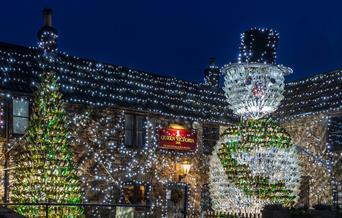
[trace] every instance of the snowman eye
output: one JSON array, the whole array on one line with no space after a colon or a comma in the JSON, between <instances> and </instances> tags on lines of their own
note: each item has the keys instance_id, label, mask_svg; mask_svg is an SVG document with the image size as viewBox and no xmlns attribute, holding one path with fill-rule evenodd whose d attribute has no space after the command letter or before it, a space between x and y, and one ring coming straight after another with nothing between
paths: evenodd
<instances>
[{"instance_id":1,"label":"snowman eye","mask_svg":"<svg viewBox=\"0 0 342 218\"><path fill-rule=\"evenodd\" d=\"M270 78L270 82L274 84L276 81L274 78Z\"/></svg>"}]
</instances>

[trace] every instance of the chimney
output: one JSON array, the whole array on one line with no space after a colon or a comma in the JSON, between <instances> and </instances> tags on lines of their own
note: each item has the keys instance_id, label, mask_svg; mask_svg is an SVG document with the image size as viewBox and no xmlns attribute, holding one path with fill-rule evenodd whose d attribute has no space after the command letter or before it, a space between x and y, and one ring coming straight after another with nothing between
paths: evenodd
<instances>
[{"instance_id":1,"label":"chimney","mask_svg":"<svg viewBox=\"0 0 342 218\"><path fill-rule=\"evenodd\" d=\"M44 26L52 27L52 9L48 8L45 8L43 11L44 22Z\"/></svg>"},{"instance_id":2,"label":"chimney","mask_svg":"<svg viewBox=\"0 0 342 218\"><path fill-rule=\"evenodd\" d=\"M219 88L219 77L220 73L219 69L216 64L216 58L212 57L210 57L209 60L209 66L205 69L204 74L204 84L205 84L214 88Z\"/></svg>"},{"instance_id":3,"label":"chimney","mask_svg":"<svg viewBox=\"0 0 342 218\"><path fill-rule=\"evenodd\" d=\"M44 54L50 54L56 51L57 51L57 40L58 34L57 36L57 31L52 25L52 9L46 7L43 11L43 17L44 21L43 25L40 29L37 34L38 38L38 47L42 49L44 52Z\"/></svg>"},{"instance_id":4,"label":"chimney","mask_svg":"<svg viewBox=\"0 0 342 218\"><path fill-rule=\"evenodd\" d=\"M215 66L216 64L216 58L212 57L210 57L209 60L209 68L211 66Z\"/></svg>"}]
</instances>

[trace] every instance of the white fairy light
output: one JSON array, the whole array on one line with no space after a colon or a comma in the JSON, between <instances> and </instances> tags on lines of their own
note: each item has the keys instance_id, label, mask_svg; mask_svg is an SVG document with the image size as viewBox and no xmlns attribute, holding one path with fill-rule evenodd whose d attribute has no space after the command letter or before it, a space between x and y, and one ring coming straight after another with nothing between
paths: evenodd
<instances>
[{"instance_id":1,"label":"white fairy light","mask_svg":"<svg viewBox=\"0 0 342 218\"><path fill-rule=\"evenodd\" d=\"M268 204L283 204L287 206L292 206L298 201L300 178L299 165L295 148L291 143L288 134L274 122L270 120L260 119L275 111L283 98L284 84L284 75L292 74L292 69L279 65L275 65L276 52L275 45L278 39L278 34L272 30L264 29L252 29L241 35L241 42L239 63L226 65L221 70L225 76L224 90L228 101L229 107L236 114L246 120L237 125L229 127L221 137L210 160L210 170L209 174L210 182L209 187L214 209L218 211L260 213L263 207ZM259 35L257 42L255 42L254 34Z\"/></svg>"},{"instance_id":2,"label":"white fairy light","mask_svg":"<svg viewBox=\"0 0 342 218\"><path fill-rule=\"evenodd\" d=\"M93 106L97 108L104 107L118 108L129 105L131 109L148 112L173 119L196 120L218 124L229 124L227 118L235 117L225 108L226 100L222 92L204 87L200 84L159 76L144 72L125 68L125 67L99 63L94 61L73 56L63 52L58 52L55 46L57 35L53 32L43 32L44 38L39 42L38 48L10 47L6 44L0 49L0 75L2 90L0 96L9 99L16 98L16 93L8 91L20 86L20 91L29 92L37 83L37 77L43 64L37 61L47 52L53 52L58 59L51 67L58 72L66 101L72 104L77 104ZM286 84L285 100L276 114L279 119L285 120L304 117L319 113L327 113L339 111L342 107L341 77L342 71L337 70L330 73L318 75L305 80ZM139 159L134 152L108 140L109 136L113 133L111 128L106 128L105 134L96 137L96 131L101 128L100 123L94 122L90 128L94 127L90 134L94 140L93 145L105 145L112 149L119 149L121 156L129 156L132 160L124 167L118 167L111 164L116 160L103 152L90 150L88 160L95 158L114 174L127 169L127 177L132 178L138 177L148 170L150 162L144 167L134 167ZM175 160L162 156L158 159L152 158L153 165L165 170L172 166ZM124 178L114 180L107 174L101 174L97 169L93 177L108 184L112 182L120 185ZM256 116L263 116L274 109L265 106L257 107L258 103L251 106L251 115ZM152 205L152 210L156 207L163 208L164 216L167 216L166 199L158 195ZM89 178L82 177L85 184L92 191L108 193L110 189L97 186L90 187ZM189 209L193 209L196 203L193 195L201 191L198 186L191 186ZM86 127L87 119L81 115L74 115L80 118L73 123L79 127ZM173 180L172 175L167 178L155 173L157 180L164 184ZM262 96L264 86L256 86L256 96ZM147 144L146 149L155 146L153 136ZM104 195L103 202L111 202L111 195ZM279 74L282 70L271 64L275 69L275 75ZM174 152L170 153L178 158L183 155ZM268 104L274 107L279 103L275 101ZM298 92L299 87L304 87L305 91ZM222 207L226 206L225 201L219 202ZM246 55L250 56L254 54L247 50ZM108 135L107 139L102 141L102 136ZM123 128L121 121L117 129ZM80 143L81 139L75 139L75 143ZM152 155L152 152L147 154L144 148L143 154ZM279 84L283 86L283 81L277 80ZM270 84L270 78L264 84ZM141 182L138 178L132 181ZM279 89L274 93L279 95ZM224 186L220 191L225 191ZM250 49L247 45L244 49ZM255 81L261 80L255 77ZM317 189L318 193L323 189ZM271 47L276 46L271 43ZM256 115L258 110L260 115ZM44 53L40 52L42 48Z\"/></svg>"},{"instance_id":3,"label":"white fairy light","mask_svg":"<svg viewBox=\"0 0 342 218\"><path fill-rule=\"evenodd\" d=\"M233 110L234 113L242 116L240 117L257 119L265 116L275 111L283 98L284 82L284 75L292 73L291 69L287 67L274 65L254 63L248 63L242 64L233 64L225 65L221 71L225 74L224 90L229 104L229 108Z\"/></svg>"}]
</instances>

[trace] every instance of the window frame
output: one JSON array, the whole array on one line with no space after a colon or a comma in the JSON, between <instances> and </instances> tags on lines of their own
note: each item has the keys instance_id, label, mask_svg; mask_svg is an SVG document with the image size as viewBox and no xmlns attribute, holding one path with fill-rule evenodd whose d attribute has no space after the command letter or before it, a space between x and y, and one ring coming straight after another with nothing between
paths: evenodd
<instances>
[{"instance_id":1,"label":"window frame","mask_svg":"<svg viewBox=\"0 0 342 218\"><path fill-rule=\"evenodd\" d=\"M0 118L2 123L0 123L0 137L1 141L4 139L8 138L8 132L7 134L8 128L8 123L9 125L8 118L8 112L9 106L8 101L4 98L0 98Z\"/></svg>"},{"instance_id":2,"label":"window frame","mask_svg":"<svg viewBox=\"0 0 342 218\"><path fill-rule=\"evenodd\" d=\"M25 134L30 124L31 106L30 108L31 104L30 99L19 96L21 97L14 97L11 99L10 108L11 119L10 120L11 128L11 132L13 136L21 136ZM16 100L20 101L21 99L19 98L22 98L25 102L26 100L28 104L27 113L27 118L26 116L22 116L14 115L14 101ZM23 118L27 119L28 124L26 129L24 133L16 133L14 130L15 123L14 125L14 123L15 117L22 118Z\"/></svg>"},{"instance_id":3,"label":"window frame","mask_svg":"<svg viewBox=\"0 0 342 218\"><path fill-rule=\"evenodd\" d=\"M124 136L123 141L125 146L129 148L143 148L145 147L146 139L146 130L145 126L146 122L146 117L144 114L130 113L125 113L124 116ZM132 138L131 139L132 143L131 144L127 144L126 141L126 131L130 131L131 133ZM126 116L131 116L132 123L130 126L132 127L129 129L126 128ZM139 127L139 118L142 118L143 121L143 125L141 129ZM142 134L142 138L141 145L139 145L139 133Z\"/></svg>"},{"instance_id":4,"label":"window frame","mask_svg":"<svg viewBox=\"0 0 342 218\"><path fill-rule=\"evenodd\" d=\"M342 207L342 184L341 182L337 182L336 187L336 196L335 203L337 207L337 208L341 209Z\"/></svg>"},{"instance_id":5,"label":"window frame","mask_svg":"<svg viewBox=\"0 0 342 218\"><path fill-rule=\"evenodd\" d=\"M220 137L220 130L219 126L215 125L208 125L204 124L202 127L202 135L203 149L203 153L206 154L211 154L213 149ZM206 136L204 129L206 128L210 129L210 132L212 132L212 129L217 129L217 135L215 135L215 136L211 133L207 135ZM204 146L206 145L207 147Z\"/></svg>"},{"instance_id":6,"label":"window frame","mask_svg":"<svg viewBox=\"0 0 342 218\"><path fill-rule=\"evenodd\" d=\"M125 182L123 182L121 186L122 187L120 191L121 193L121 198L120 202L126 204L137 204L136 202L127 203L125 200L125 188L129 186L134 186L134 190L133 193L136 193L134 192L136 188L136 187L140 187L143 186L144 188L144 198L142 202L144 202L144 204L141 204L141 202L137 203L143 205L149 205L150 203L151 192L151 188L152 188L150 183L146 182L145 182L127 181ZM137 197L138 196L133 197L136 199Z\"/></svg>"}]
</instances>

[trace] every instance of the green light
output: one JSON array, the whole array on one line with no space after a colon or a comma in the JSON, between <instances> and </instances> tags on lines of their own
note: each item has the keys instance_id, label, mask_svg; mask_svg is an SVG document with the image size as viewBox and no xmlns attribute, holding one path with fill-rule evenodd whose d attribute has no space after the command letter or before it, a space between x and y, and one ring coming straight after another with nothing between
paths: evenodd
<instances>
[{"instance_id":1,"label":"green light","mask_svg":"<svg viewBox=\"0 0 342 218\"><path fill-rule=\"evenodd\" d=\"M13 170L13 188L11 191L11 201L17 203L43 203L47 202L54 203L81 203L80 187L76 171L73 164L73 154L68 143L68 132L64 118L65 113L56 77L54 73L48 72L42 76L42 82L35 93L33 113L30 125L25 136L21 140L14 158L15 163L17 167ZM84 217L83 209L76 207L49 207L49 217ZM45 208L42 206L13 206L15 210L26 217L40 217L45 215Z\"/></svg>"}]
</instances>

